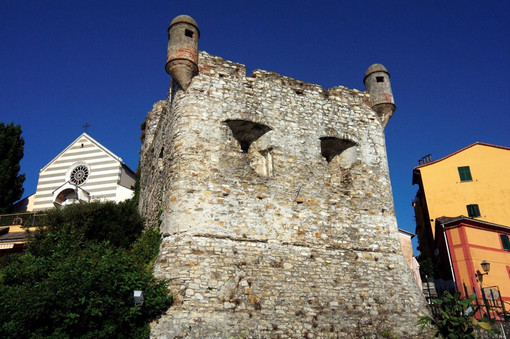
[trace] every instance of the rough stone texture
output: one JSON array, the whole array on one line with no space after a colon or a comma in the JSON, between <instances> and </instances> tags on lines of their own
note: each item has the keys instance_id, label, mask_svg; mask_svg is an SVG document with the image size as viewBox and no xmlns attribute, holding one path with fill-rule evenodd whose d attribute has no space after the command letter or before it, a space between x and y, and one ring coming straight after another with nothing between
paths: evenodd
<instances>
[{"instance_id":1,"label":"rough stone texture","mask_svg":"<svg viewBox=\"0 0 510 339\"><path fill-rule=\"evenodd\" d=\"M405 338L418 333L416 322L427 310L422 294L414 281L400 250L386 155L383 125L371 107L369 94L340 86L325 90L318 85L306 83L270 72L258 70L247 78L244 66L200 52L199 72L185 92L173 82L166 102L157 102L147 118L141 163L141 211L151 224L160 221L164 238L155 267L157 277L170 279L175 303L162 318L152 324L152 336L160 338L190 337L211 338L229 337L274 338L302 337L311 338L357 337L387 329Z\"/></svg>"}]
</instances>

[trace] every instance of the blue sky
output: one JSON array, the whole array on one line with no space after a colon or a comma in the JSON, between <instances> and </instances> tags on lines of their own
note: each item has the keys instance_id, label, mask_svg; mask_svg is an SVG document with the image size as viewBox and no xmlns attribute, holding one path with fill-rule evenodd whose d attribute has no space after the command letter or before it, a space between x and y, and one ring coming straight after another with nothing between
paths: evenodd
<instances>
[{"instance_id":1,"label":"blue sky","mask_svg":"<svg viewBox=\"0 0 510 339\"><path fill-rule=\"evenodd\" d=\"M373 63L382 63L389 69L397 109L386 129L387 149L397 217L400 228L414 232L414 216L411 204L417 188L411 184L412 169L421 157L431 153L434 160L477 141L510 147L510 1L504 1L262 1L71 1L50 1L2 0L0 6L0 121L21 124L25 141L25 153L21 171L26 174L25 195L35 192L39 170L84 131L82 127L88 121L90 135L122 158L131 168L136 169L139 155L140 125L155 101L165 98L170 78L164 71L168 24L178 14L189 14L198 22L201 33L199 49L248 66L246 70L263 69L330 88L339 85L363 90L363 73Z\"/></svg>"}]
</instances>

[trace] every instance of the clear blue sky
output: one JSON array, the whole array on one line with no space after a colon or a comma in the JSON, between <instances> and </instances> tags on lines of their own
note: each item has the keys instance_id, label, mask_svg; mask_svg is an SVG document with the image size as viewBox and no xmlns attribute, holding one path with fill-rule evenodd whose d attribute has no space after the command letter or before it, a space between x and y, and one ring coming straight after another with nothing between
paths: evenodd
<instances>
[{"instance_id":1,"label":"clear blue sky","mask_svg":"<svg viewBox=\"0 0 510 339\"><path fill-rule=\"evenodd\" d=\"M123 159L131 168L137 169L140 125L155 101L165 98L170 78L164 71L168 24L178 14L189 14L198 22L201 32L200 49L247 66L247 70L263 69L327 87L340 85L363 90L363 74L372 63L383 63L390 72L397 109L386 129L387 148L397 217L400 228L414 232L414 216L411 204L417 188L411 184L412 169L421 157L430 153L436 159L477 141L510 147L510 2L502 0L488 1L236 1L48 1L4 0L0 3L0 121L21 124L25 141L25 156L22 162L22 172L26 174L25 195L35 192L39 170L83 132L82 124L90 123L89 134Z\"/></svg>"}]
</instances>

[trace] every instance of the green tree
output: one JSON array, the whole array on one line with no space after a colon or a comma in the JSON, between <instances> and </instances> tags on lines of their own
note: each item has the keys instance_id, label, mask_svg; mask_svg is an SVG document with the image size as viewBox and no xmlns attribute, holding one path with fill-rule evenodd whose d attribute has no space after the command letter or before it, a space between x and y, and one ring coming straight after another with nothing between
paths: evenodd
<instances>
[{"instance_id":1,"label":"green tree","mask_svg":"<svg viewBox=\"0 0 510 339\"><path fill-rule=\"evenodd\" d=\"M143 225L132 204L93 203L68 206L62 210L50 212L49 221L58 222L34 233L24 254L12 256L7 264L0 268L0 338L7 338L76 338L147 338L150 322L171 306L172 298L168 293L166 281L156 280L152 275L152 264L158 252L161 237L156 229L149 229L142 233ZM133 290L143 290L145 301L141 307L134 306ZM123 212L122 221L126 225L124 234L118 231L119 218ZM103 227L101 231L91 229L93 224Z\"/></svg>"},{"instance_id":2,"label":"green tree","mask_svg":"<svg viewBox=\"0 0 510 339\"><path fill-rule=\"evenodd\" d=\"M21 127L12 123L5 125L4 123L0 123L0 213L8 213L11 209L13 203L20 199L23 193L23 183L25 179L25 175L23 174L19 175L20 166L20 162L23 157L24 140L21 136Z\"/></svg>"}]
</instances>

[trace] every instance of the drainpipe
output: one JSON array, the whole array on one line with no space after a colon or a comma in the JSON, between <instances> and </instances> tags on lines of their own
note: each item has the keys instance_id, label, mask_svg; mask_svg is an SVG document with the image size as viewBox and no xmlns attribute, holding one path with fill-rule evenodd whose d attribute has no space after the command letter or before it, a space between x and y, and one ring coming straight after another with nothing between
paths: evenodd
<instances>
[{"instance_id":1,"label":"drainpipe","mask_svg":"<svg viewBox=\"0 0 510 339\"><path fill-rule=\"evenodd\" d=\"M454 282L456 287L457 287L454 273L453 266L450 253L450 249L449 249L447 236L444 228L444 224L441 224L443 231L444 238L445 242L445 246L447 250L448 258L452 276L452 278Z\"/></svg>"}]
</instances>

